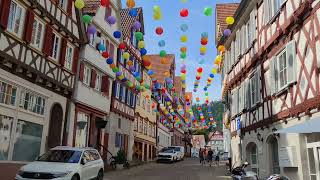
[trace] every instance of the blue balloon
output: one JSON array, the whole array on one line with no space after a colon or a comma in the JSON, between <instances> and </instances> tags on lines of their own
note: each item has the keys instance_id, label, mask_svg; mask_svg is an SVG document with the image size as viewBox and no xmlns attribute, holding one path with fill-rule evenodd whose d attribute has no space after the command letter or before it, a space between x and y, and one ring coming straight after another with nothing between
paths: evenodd
<instances>
[{"instance_id":1,"label":"blue balloon","mask_svg":"<svg viewBox=\"0 0 320 180\"><path fill-rule=\"evenodd\" d=\"M98 46L98 50L101 51L105 51L106 49L105 45L101 43L99 43Z\"/></svg>"},{"instance_id":2,"label":"blue balloon","mask_svg":"<svg viewBox=\"0 0 320 180\"><path fill-rule=\"evenodd\" d=\"M121 38L121 32L119 31L115 31L113 34L114 37L118 39Z\"/></svg>"},{"instance_id":3,"label":"blue balloon","mask_svg":"<svg viewBox=\"0 0 320 180\"><path fill-rule=\"evenodd\" d=\"M207 91L207 87L206 88L205 86L204 91Z\"/></svg>"},{"instance_id":4,"label":"blue balloon","mask_svg":"<svg viewBox=\"0 0 320 180\"><path fill-rule=\"evenodd\" d=\"M186 24L182 24L180 27L181 31L186 32L188 29L188 25Z\"/></svg>"},{"instance_id":5,"label":"blue balloon","mask_svg":"<svg viewBox=\"0 0 320 180\"><path fill-rule=\"evenodd\" d=\"M113 63L113 59L112 58L108 58L106 61L108 65L109 63L109 65Z\"/></svg>"},{"instance_id":6,"label":"blue balloon","mask_svg":"<svg viewBox=\"0 0 320 180\"><path fill-rule=\"evenodd\" d=\"M132 17L136 17L138 13L137 9L135 8L133 8L129 10L129 15Z\"/></svg>"},{"instance_id":7,"label":"blue balloon","mask_svg":"<svg viewBox=\"0 0 320 180\"><path fill-rule=\"evenodd\" d=\"M138 72L134 72L133 76L134 74L134 77L137 77L141 74Z\"/></svg>"},{"instance_id":8,"label":"blue balloon","mask_svg":"<svg viewBox=\"0 0 320 180\"><path fill-rule=\"evenodd\" d=\"M150 69L147 73L149 76L154 74L155 73L151 70Z\"/></svg>"},{"instance_id":9,"label":"blue balloon","mask_svg":"<svg viewBox=\"0 0 320 180\"><path fill-rule=\"evenodd\" d=\"M159 48L160 47L164 47L165 45L165 41L164 40L160 40L158 43Z\"/></svg>"},{"instance_id":10,"label":"blue balloon","mask_svg":"<svg viewBox=\"0 0 320 180\"><path fill-rule=\"evenodd\" d=\"M210 77L213 78L214 78L214 74L210 74Z\"/></svg>"},{"instance_id":11,"label":"blue balloon","mask_svg":"<svg viewBox=\"0 0 320 180\"><path fill-rule=\"evenodd\" d=\"M141 56L143 56L147 54L147 50L145 48L141 48L143 49L140 49Z\"/></svg>"}]
</instances>

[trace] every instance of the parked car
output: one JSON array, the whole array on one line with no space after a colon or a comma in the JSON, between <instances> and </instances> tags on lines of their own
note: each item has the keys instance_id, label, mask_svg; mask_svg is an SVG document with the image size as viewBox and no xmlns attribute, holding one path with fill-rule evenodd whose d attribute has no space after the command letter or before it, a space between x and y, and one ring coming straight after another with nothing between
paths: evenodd
<instances>
[{"instance_id":1,"label":"parked car","mask_svg":"<svg viewBox=\"0 0 320 180\"><path fill-rule=\"evenodd\" d=\"M159 152L157 159L157 162L174 162L178 160L178 152L175 152L174 149L165 148L163 149Z\"/></svg>"},{"instance_id":2,"label":"parked car","mask_svg":"<svg viewBox=\"0 0 320 180\"><path fill-rule=\"evenodd\" d=\"M15 180L41 179L69 180L82 180L95 179L102 180L104 173L104 163L99 153L96 149L90 148L80 148L60 146L50 149L49 151L37 158L37 160L26 165L21 167L16 175Z\"/></svg>"},{"instance_id":3,"label":"parked car","mask_svg":"<svg viewBox=\"0 0 320 180\"><path fill-rule=\"evenodd\" d=\"M183 160L184 160L184 153L185 155L184 147L182 146L170 146L167 148L172 149L176 152L177 152L178 156L177 160L180 160L178 161Z\"/></svg>"}]
</instances>

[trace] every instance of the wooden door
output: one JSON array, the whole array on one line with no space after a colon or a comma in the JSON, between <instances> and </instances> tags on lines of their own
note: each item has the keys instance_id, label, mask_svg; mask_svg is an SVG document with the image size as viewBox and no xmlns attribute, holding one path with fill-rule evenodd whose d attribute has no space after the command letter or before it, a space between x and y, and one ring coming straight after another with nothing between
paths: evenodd
<instances>
[{"instance_id":1,"label":"wooden door","mask_svg":"<svg viewBox=\"0 0 320 180\"><path fill-rule=\"evenodd\" d=\"M56 103L57 104L54 104L51 110L50 120L49 125L49 129L47 143L47 149L48 149L61 145L61 136L63 121L63 110L60 104Z\"/></svg>"}]
</instances>

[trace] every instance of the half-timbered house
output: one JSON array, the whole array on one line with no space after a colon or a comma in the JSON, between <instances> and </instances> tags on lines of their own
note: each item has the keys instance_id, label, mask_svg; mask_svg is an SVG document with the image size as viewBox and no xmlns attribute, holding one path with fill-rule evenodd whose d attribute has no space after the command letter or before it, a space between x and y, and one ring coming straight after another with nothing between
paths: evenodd
<instances>
[{"instance_id":1,"label":"half-timbered house","mask_svg":"<svg viewBox=\"0 0 320 180\"><path fill-rule=\"evenodd\" d=\"M112 81L116 78L114 73L106 62L106 58L111 58L116 62L116 50L120 42L120 41L113 36L113 32L120 29L119 16L119 11L121 7L121 2L116 0L112 1L106 6L101 6L101 0L85 0L85 6L82 11L83 15L90 15L92 18L90 24L81 24L82 35L84 38L84 43L80 50L79 67L75 85L75 91L71 108L72 112L69 116L69 138L68 144L72 146L81 147L85 147L89 146L98 147L101 145L105 147L104 149L108 149L108 141L109 137L105 129L110 112ZM109 16L114 16L118 22L111 24L108 20ZM95 32L88 32L88 27L95 29ZM107 155L107 151L101 151L103 156ZM108 57L102 55L107 53Z\"/></svg>"},{"instance_id":2,"label":"half-timbered house","mask_svg":"<svg viewBox=\"0 0 320 180\"><path fill-rule=\"evenodd\" d=\"M319 111L320 103L319 71L320 45L319 35L320 29L319 9L320 5L320 0L242 0L235 14L235 23L229 27L233 33L227 38L221 38L218 45L223 44L227 48L224 57L222 71L224 75L224 96L230 111L230 123L232 134L231 144L232 150L232 161L239 164L243 161L248 161L252 170L258 173L260 177L265 177L271 174L280 173L297 180L319 179L319 155L320 137L319 130L320 115Z\"/></svg>"},{"instance_id":3,"label":"half-timbered house","mask_svg":"<svg viewBox=\"0 0 320 180\"><path fill-rule=\"evenodd\" d=\"M13 175L8 169L14 170L21 162L32 161L39 155L52 147L66 143L66 137L64 134L66 126L65 118L68 112L68 105L72 96L74 85L74 79L78 64L79 46L81 39L79 35L79 12L75 9L73 0L1 0L0 5L0 99L0 179L6 179L3 175ZM10 167L4 162L13 161L15 163L10 163Z\"/></svg>"}]
</instances>

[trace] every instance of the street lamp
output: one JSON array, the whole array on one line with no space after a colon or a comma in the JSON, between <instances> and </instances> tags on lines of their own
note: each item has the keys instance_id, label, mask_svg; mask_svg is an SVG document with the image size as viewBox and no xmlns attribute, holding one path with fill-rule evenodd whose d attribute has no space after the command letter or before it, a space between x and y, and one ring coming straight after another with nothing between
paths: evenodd
<instances>
[{"instance_id":1,"label":"street lamp","mask_svg":"<svg viewBox=\"0 0 320 180\"><path fill-rule=\"evenodd\" d=\"M279 137L280 137L280 134L275 132L277 132L277 129L274 127L272 130L273 135Z\"/></svg>"},{"instance_id":2,"label":"street lamp","mask_svg":"<svg viewBox=\"0 0 320 180\"><path fill-rule=\"evenodd\" d=\"M261 134L258 132L257 136L257 140L261 141L262 142L263 142L263 138Z\"/></svg>"}]
</instances>

